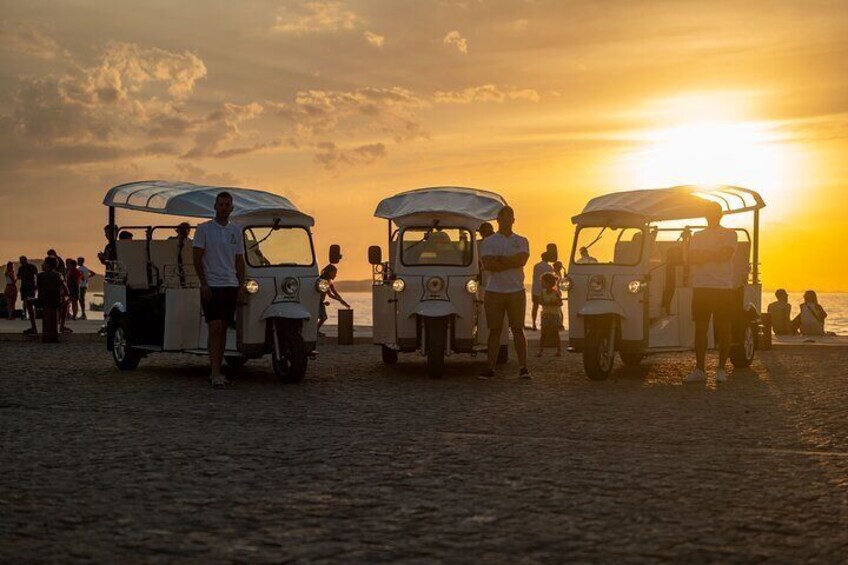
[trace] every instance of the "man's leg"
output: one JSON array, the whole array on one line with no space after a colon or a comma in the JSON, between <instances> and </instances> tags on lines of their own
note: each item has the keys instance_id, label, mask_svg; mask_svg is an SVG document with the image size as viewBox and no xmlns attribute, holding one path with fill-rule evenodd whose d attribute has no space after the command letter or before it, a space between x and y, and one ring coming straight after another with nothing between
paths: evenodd
<instances>
[{"instance_id":1,"label":"man's leg","mask_svg":"<svg viewBox=\"0 0 848 565\"><path fill-rule=\"evenodd\" d=\"M489 328L489 333L487 345L487 352L488 368L493 371L496 365L500 346L500 341L505 313L505 302L501 293L487 292L484 298L484 306L487 324Z\"/></svg>"},{"instance_id":2,"label":"man's leg","mask_svg":"<svg viewBox=\"0 0 848 565\"><path fill-rule=\"evenodd\" d=\"M707 345L707 337L709 322L697 321L695 323L695 343L696 365L699 370L705 370L705 360Z\"/></svg>"},{"instance_id":3,"label":"man's leg","mask_svg":"<svg viewBox=\"0 0 848 565\"><path fill-rule=\"evenodd\" d=\"M719 360L718 369L725 369L725 365L728 358L731 344L732 328L732 324L729 322L720 322L714 321L717 336L719 353Z\"/></svg>"},{"instance_id":4,"label":"man's leg","mask_svg":"<svg viewBox=\"0 0 848 565\"><path fill-rule=\"evenodd\" d=\"M538 311L539 309L540 303L536 296L532 296L532 311L531 315L532 319L532 328L535 330L537 327L537 323L536 323Z\"/></svg>"},{"instance_id":5,"label":"man's leg","mask_svg":"<svg viewBox=\"0 0 848 565\"><path fill-rule=\"evenodd\" d=\"M81 287L80 290L79 302L80 314L80 318L84 320L86 319L85 297L87 291L87 287Z\"/></svg>"},{"instance_id":6,"label":"man's leg","mask_svg":"<svg viewBox=\"0 0 848 565\"><path fill-rule=\"evenodd\" d=\"M32 333L37 333L36 317L35 312L34 302L32 298L27 298L25 301L25 308L30 322Z\"/></svg>"},{"instance_id":7,"label":"man's leg","mask_svg":"<svg viewBox=\"0 0 848 565\"><path fill-rule=\"evenodd\" d=\"M520 367L527 368L527 343L526 336L524 332L524 318L526 311L526 295L524 291L520 291L516 293L508 295L509 297L507 312L510 326L513 334L514 344Z\"/></svg>"},{"instance_id":8,"label":"man's leg","mask_svg":"<svg viewBox=\"0 0 848 565\"><path fill-rule=\"evenodd\" d=\"M226 333L226 328L223 320L212 320L208 322L208 348L211 366L211 374L213 378L222 374L221 370L225 345Z\"/></svg>"}]
</instances>

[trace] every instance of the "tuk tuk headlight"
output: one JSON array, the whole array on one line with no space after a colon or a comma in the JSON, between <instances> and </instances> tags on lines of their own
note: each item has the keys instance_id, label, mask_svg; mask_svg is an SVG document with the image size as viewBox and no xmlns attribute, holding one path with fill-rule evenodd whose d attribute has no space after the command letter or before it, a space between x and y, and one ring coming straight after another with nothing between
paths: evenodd
<instances>
[{"instance_id":1,"label":"tuk tuk headlight","mask_svg":"<svg viewBox=\"0 0 848 565\"><path fill-rule=\"evenodd\" d=\"M257 281L252 279L247 279L244 284L244 289L247 294L254 294L258 293L260 289L260 285Z\"/></svg>"},{"instance_id":2,"label":"tuk tuk headlight","mask_svg":"<svg viewBox=\"0 0 848 565\"><path fill-rule=\"evenodd\" d=\"M475 294L478 292L479 286L478 282L474 279L469 279L471 280L468 280L465 287L467 292L470 294Z\"/></svg>"},{"instance_id":3,"label":"tuk tuk headlight","mask_svg":"<svg viewBox=\"0 0 848 565\"><path fill-rule=\"evenodd\" d=\"M606 285L606 281L604 276L600 275L595 275L590 278L589 282L589 286L592 291L596 292L600 292L604 290Z\"/></svg>"},{"instance_id":4,"label":"tuk tuk headlight","mask_svg":"<svg viewBox=\"0 0 848 565\"><path fill-rule=\"evenodd\" d=\"M573 286L573 281L570 277L566 276L562 279L562 280L560 284L561 289L566 291L570 291Z\"/></svg>"},{"instance_id":5,"label":"tuk tuk headlight","mask_svg":"<svg viewBox=\"0 0 848 565\"><path fill-rule=\"evenodd\" d=\"M444 289L445 285L444 280L439 277L431 277L426 284L427 290L432 293L440 293Z\"/></svg>"},{"instance_id":6,"label":"tuk tuk headlight","mask_svg":"<svg viewBox=\"0 0 848 565\"><path fill-rule=\"evenodd\" d=\"M282 291L286 294L291 295L295 294L299 289L300 284L298 279L293 277L286 277L281 286Z\"/></svg>"},{"instance_id":7,"label":"tuk tuk headlight","mask_svg":"<svg viewBox=\"0 0 848 565\"><path fill-rule=\"evenodd\" d=\"M405 288L405 283L403 279L398 278L392 281L392 289L393 291L398 293L402 292Z\"/></svg>"},{"instance_id":8,"label":"tuk tuk headlight","mask_svg":"<svg viewBox=\"0 0 848 565\"><path fill-rule=\"evenodd\" d=\"M647 284L642 281L638 280L633 280L628 283L628 291L633 294L636 294L642 291L647 285Z\"/></svg>"},{"instance_id":9,"label":"tuk tuk headlight","mask_svg":"<svg viewBox=\"0 0 848 565\"><path fill-rule=\"evenodd\" d=\"M319 293L328 293L330 286L330 282L326 279L318 278L315 285L316 289Z\"/></svg>"}]
</instances>

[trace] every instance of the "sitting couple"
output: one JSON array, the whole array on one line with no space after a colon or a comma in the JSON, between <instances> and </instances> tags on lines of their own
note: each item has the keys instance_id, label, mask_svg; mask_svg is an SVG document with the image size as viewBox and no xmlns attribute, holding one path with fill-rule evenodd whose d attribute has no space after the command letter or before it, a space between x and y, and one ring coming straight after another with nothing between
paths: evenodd
<instances>
[{"instance_id":1,"label":"sitting couple","mask_svg":"<svg viewBox=\"0 0 848 565\"><path fill-rule=\"evenodd\" d=\"M777 301L768 305L768 312L771 318L772 327L775 335L793 335L798 334L810 336L817 336L826 335L825 328L826 311L818 302L815 291L809 290L804 293L804 301L800 306L800 312L795 318L791 318L791 304L789 304L787 291L779 288L775 293Z\"/></svg>"}]
</instances>

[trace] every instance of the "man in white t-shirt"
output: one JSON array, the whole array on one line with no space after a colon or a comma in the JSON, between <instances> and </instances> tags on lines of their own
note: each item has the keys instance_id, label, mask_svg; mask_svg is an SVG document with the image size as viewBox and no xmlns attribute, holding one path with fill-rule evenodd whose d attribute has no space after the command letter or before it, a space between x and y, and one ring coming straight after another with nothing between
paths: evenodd
<instances>
[{"instance_id":1,"label":"man in white t-shirt","mask_svg":"<svg viewBox=\"0 0 848 565\"><path fill-rule=\"evenodd\" d=\"M226 334L229 324L233 321L237 305L243 288L245 276L244 258L245 250L241 228L228 220L233 208L233 198L228 192L222 192L217 195L215 205L216 219L199 224L196 229L193 245L193 263L200 282L201 302L204 316L208 325L208 348L211 365L210 382L214 388L223 388L228 382L221 370L226 341Z\"/></svg>"},{"instance_id":2,"label":"man in white t-shirt","mask_svg":"<svg viewBox=\"0 0 848 565\"><path fill-rule=\"evenodd\" d=\"M485 290L484 305L489 332L488 341L488 367L479 377L486 380L495 376L494 369L497 361L504 318L506 316L513 335L516 352L520 365L519 378L531 379L531 375L527 367L527 345L523 327L526 308L526 300L523 269L529 258L529 244L527 239L514 233L512 229L515 220L513 208L506 206L498 213L498 231L481 242L480 252L484 270L489 272Z\"/></svg>"},{"instance_id":3,"label":"man in white t-shirt","mask_svg":"<svg viewBox=\"0 0 848 565\"><path fill-rule=\"evenodd\" d=\"M705 215L709 227L693 235L689 243L688 257L693 290L692 305L692 317L695 324L695 341L696 367L684 382L702 382L706 380L705 363L709 322L712 317L718 343L719 359L716 375L716 383L726 382L728 376L725 367L729 355L732 321L739 307L738 294L734 288L733 258L737 245L737 236L735 231L721 226L722 208L717 204L712 204Z\"/></svg>"},{"instance_id":4,"label":"man in white t-shirt","mask_svg":"<svg viewBox=\"0 0 848 565\"><path fill-rule=\"evenodd\" d=\"M541 296L542 290L541 279L542 275L548 272L553 272L553 268L550 263L550 254L546 251L541 254L541 260L533 266L533 278L531 282L532 318L532 330L536 332L537 328L536 320L541 301Z\"/></svg>"}]
</instances>

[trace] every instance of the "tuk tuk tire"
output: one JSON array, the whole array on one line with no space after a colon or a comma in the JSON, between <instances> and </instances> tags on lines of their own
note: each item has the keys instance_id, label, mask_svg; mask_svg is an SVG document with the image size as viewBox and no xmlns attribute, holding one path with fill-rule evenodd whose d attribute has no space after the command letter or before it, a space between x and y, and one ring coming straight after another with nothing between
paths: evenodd
<instances>
[{"instance_id":1,"label":"tuk tuk tire","mask_svg":"<svg viewBox=\"0 0 848 565\"><path fill-rule=\"evenodd\" d=\"M644 353L641 351L619 351L619 355L622 361L626 366L634 367L640 365L644 358Z\"/></svg>"},{"instance_id":2,"label":"tuk tuk tire","mask_svg":"<svg viewBox=\"0 0 848 565\"><path fill-rule=\"evenodd\" d=\"M282 358L278 360L272 349L272 366L275 374L282 383L301 383L305 376L308 362L308 357L302 336L297 330L281 328L277 335Z\"/></svg>"},{"instance_id":3,"label":"tuk tuk tire","mask_svg":"<svg viewBox=\"0 0 848 565\"><path fill-rule=\"evenodd\" d=\"M447 324L445 318L431 318L425 320L425 327L426 347L425 347L427 371L430 378L438 379L442 377L444 373L444 365L447 334Z\"/></svg>"},{"instance_id":4,"label":"tuk tuk tire","mask_svg":"<svg viewBox=\"0 0 848 565\"><path fill-rule=\"evenodd\" d=\"M398 359L398 353L397 351L386 346L382 344L381 348L382 358L383 363L387 365L393 365L397 363Z\"/></svg>"},{"instance_id":5,"label":"tuk tuk tire","mask_svg":"<svg viewBox=\"0 0 848 565\"><path fill-rule=\"evenodd\" d=\"M597 316L592 318L588 318L585 323L585 340L582 353L584 369L589 379L599 381L607 379L611 373L614 363L614 342L612 347L613 353L609 354L610 344L611 325L614 321L613 316Z\"/></svg>"},{"instance_id":6,"label":"tuk tuk tire","mask_svg":"<svg viewBox=\"0 0 848 565\"><path fill-rule=\"evenodd\" d=\"M509 345L500 345L497 358L497 364L504 364L508 362L509 358Z\"/></svg>"},{"instance_id":7,"label":"tuk tuk tire","mask_svg":"<svg viewBox=\"0 0 848 565\"><path fill-rule=\"evenodd\" d=\"M736 369L749 367L753 361L757 348L757 324L749 323L745 325L742 339L742 343L733 344L730 349L729 356L733 365Z\"/></svg>"},{"instance_id":8,"label":"tuk tuk tire","mask_svg":"<svg viewBox=\"0 0 848 565\"><path fill-rule=\"evenodd\" d=\"M224 359L228 367L235 369L241 368L247 363L248 359L247 357L239 356L225 356Z\"/></svg>"},{"instance_id":9,"label":"tuk tuk tire","mask_svg":"<svg viewBox=\"0 0 848 565\"><path fill-rule=\"evenodd\" d=\"M111 343L113 359L118 369L122 371L130 371L135 370L138 366L142 357L142 353L129 345L129 334L126 322L120 319L117 323L111 325L109 341Z\"/></svg>"}]
</instances>

